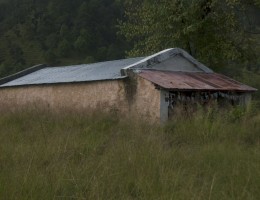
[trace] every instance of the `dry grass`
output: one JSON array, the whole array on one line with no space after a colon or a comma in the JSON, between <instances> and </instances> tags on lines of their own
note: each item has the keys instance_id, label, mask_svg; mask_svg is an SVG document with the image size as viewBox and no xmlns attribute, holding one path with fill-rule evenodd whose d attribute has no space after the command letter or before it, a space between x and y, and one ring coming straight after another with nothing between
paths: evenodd
<instances>
[{"instance_id":1,"label":"dry grass","mask_svg":"<svg viewBox=\"0 0 260 200\"><path fill-rule=\"evenodd\" d=\"M260 120L259 112L245 113L239 109L235 109L228 112L217 113L212 110L205 112L199 112L191 118L180 117L176 120L162 126L144 123L139 120L130 119L123 119L115 115L104 115L66 112L57 114L46 111L17 111L12 113L2 112L0 118L0 199L119 199L239 199L260 199L260 150L259 146Z\"/></svg>"}]
</instances>

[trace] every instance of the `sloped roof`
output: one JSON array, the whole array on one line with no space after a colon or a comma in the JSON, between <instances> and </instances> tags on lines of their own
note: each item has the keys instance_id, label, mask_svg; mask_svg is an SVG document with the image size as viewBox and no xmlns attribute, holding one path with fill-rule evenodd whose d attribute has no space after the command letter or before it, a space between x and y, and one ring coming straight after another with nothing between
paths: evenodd
<instances>
[{"instance_id":1,"label":"sloped roof","mask_svg":"<svg viewBox=\"0 0 260 200\"><path fill-rule=\"evenodd\" d=\"M147 70L142 70L137 74L141 77L152 82L160 87L170 90L175 90L186 91L193 90L210 91L208 90L217 91L229 91L246 92L250 92L257 91L257 89L250 87L223 75L216 73L192 72L171 72L167 71Z\"/></svg>"},{"instance_id":2,"label":"sloped roof","mask_svg":"<svg viewBox=\"0 0 260 200\"><path fill-rule=\"evenodd\" d=\"M245 85L227 77L213 72L213 71L195 59L184 50L177 48L170 48L147 57L142 57L111 61L90 64L56 67L50 67L46 65L38 65L4 78L0 79L0 87L11 87L29 85L37 85L48 84L67 83L86 82L93 81L110 80L121 79L128 76L128 70L131 70L137 73L142 77L165 89L188 90L220 90L245 91L256 91L256 89ZM201 72L185 72L181 70L179 71L166 71L158 67L158 70L152 67L161 65L155 65L170 59L175 59L178 54L194 65L195 68L200 69Z\"/></svg>"},{"instance_id":3,"label":"sloped roof","mask_svg":"<svg viewBox=\"0 0 260 200\"><path fill-rule=\"evenodd\" d=\"M204 65L194 58L184 50L179 48L169 48L147 57L146 57L139 61L123 68L121 71L122 74L127 74L127 70L131 69L151 69L152 66L162 62L177 55L180 55L191 63L197 68L207 73L211 73L214 71Z\"/></svg>"},{"instance_id":4,"label":"sloped roof","mask_svg":"<svg viewBox=\"0 0 260 200\"><path fill-rule=\"evenodd\" d=\"M125 78L127 75L127 70L150 68L152 66L156 64L164 61L175 56L176 55L180 55L191 63L196 67L203 71L208 72L208 73L213 71L208 68L188 54L187 52L181 49L177 48L170 48L172 49L167 49L147 57L142 57L111 61L90 64L86 64L69 66L56 67L52 67L45 65L38 65L17 73L13 75L0 79L0 87L7 87L29 85L49 84L64 83L84 82L102 80L111 80Z\"/></svg>"},{"instance_id":5,"label":"sloped roof","mask_svg":"<svg viewBox=\"0 0 260 200\"><path fill-rule=\"evenodd\" d=\"M111 61L89 64L75 65L71 66L51 67L46 67L33 71L26 74L26 69L22 75L18 78L14 76L13 81L11 76L8 81L0 86L1 87L6 87L28 85L49 84L62 83L85 82L89 81L106 80L111 80L124 78L125 76L121 75L120 70L124 67L139 61L143 59L143 56L138 58L132 58L120 60Z\"/></svg>"}]
</instances>

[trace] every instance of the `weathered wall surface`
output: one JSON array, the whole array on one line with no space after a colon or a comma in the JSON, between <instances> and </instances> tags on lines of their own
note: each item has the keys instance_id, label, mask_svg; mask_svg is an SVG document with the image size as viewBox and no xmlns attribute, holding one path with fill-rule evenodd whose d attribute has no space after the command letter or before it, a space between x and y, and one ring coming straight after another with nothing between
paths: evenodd
<instances>
[{"instance_id":1,"label":"weathered wall surface","mask_svg":"<svg viewBox=\"0 0 260 200\"><path fill-rule=\"evenodd\" d=\"M134 99L132 104L131 105L131 111L138 115L139 116L153 120L159 121L160 119L160 91L155 89L155 86L150 82L138 76L137 76L135 82L136 80L136 91L133 97Z\"/></svg>"},{"instance_id":2,"label":"weathered wall surface","mask_svg":"<svg viewBox=\"0 0 260 200\"><path fill-rule=\"evenodd\" d=\"M70 84L48 85L17 87L4 88L0 89L0 107L7 106L12 107L27 106L29 105L38 107L41 104L46 105L53 109L68 108L77 110L80 109L94 109L101 108L106 111L113 109L119 109L123 111L127 109L127 105L125 100L124 87L123 82L118 80L112 81L104 81L84 83Z\"/></svg>"},{"instance_id":3,"label":"weathered wall surface","mask_svg":"<svg viewBox=\"0 0 260 200\"><path fill-rule=\"evenodd\" d=\"M101 81L83 83L48 85L28 86L18 87L0 88L0 110L4 108L19 108L23 106L35 107L46 106L53 110L66 108L76 110L88 109L91 110L99 109L106 112L114 110L127 114L136 114L140 117L148 117L151 119L159 119L160 115L160 92L154 88L154 85L150 82L139 77L130 81L121 80ZM131 93L128 93L129 84L134 87Z\"/></svg>"}]
</instances>

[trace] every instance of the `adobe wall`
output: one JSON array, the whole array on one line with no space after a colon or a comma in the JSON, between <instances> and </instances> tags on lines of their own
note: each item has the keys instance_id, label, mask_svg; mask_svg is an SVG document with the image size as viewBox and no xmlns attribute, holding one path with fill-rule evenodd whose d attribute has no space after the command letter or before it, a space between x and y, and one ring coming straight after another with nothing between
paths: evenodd
<instances>
[{"instance_id":1,"label":"adobe wall","mask_svg":"<svg viewBox=\"0 0 260 200\"><path fill-rule=\"evenodd\" d=\"M43 106L45 106L53 110L59 110L65 108L76 110L94 110L98 109L107 112L114 110L121 112L119 113L131 114L140 117L158 120L160 117L160 91L156 90L152 83L140 77L137 77L133 80L122 80L100 81L84 83L63 84L49 85L41 85L16 87L0 88L0 111L3 109L14 109L26 106L37 108Z\"/></svg>"},{"instance_id":2,"label":"adobe wall","mask_svg":"<svg viewBox=\"0 0 260 200\"><path fill-rule=\"evenodd\" d=\"M123 82L119 80L115 80L111 81L103 81L84 83L49 85L27 86L20 87L16 87L4 88L0 89L0 109L4 107L14 108L28 105L37 107L41 105L47 106L52 109L59 109L66 108L78 110L85 109L95 109L99 108L105 111L108 111L112 109L116 109L124 111L127 110L127 105L125 100L124 87Z\"/></svg>"},{"instance_id":3,"label":"adobe wall","mask_svg":"<svg viewBox=\"0 0 260 200\"><path fill-rule=\"evenodd\" d=\"M133 100L131 104L131 111L132 113L144 118L149 119L156 121L160 121L160 91L156 89L155 88L155 87L151 82L144 79L142 77L136 76L134 80L135 80L136 84L136 90L134 95L133 96Z\"/></svg>"}]
</instances>

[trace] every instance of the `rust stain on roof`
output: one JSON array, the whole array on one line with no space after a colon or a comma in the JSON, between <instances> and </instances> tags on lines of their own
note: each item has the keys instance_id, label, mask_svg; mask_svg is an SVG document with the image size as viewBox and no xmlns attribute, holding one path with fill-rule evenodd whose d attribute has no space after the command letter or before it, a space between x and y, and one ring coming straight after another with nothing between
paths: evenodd
<instances>
[{"instance_id":1,"label":"rust stain on roof","mask_svg":"<svg viewBox=\"0 0 260 200\"><path fill-rule=\"evenodd\" d=\"M226 91L249 92L257 91L257 89L251 87L234 80L226 76L217 73L193 72L176 72L166 71L146 70L142 70L138 75L145 79L146 79L161 87L166 89L185 90L205 90Z\"/></svg>"}]
</instances>

